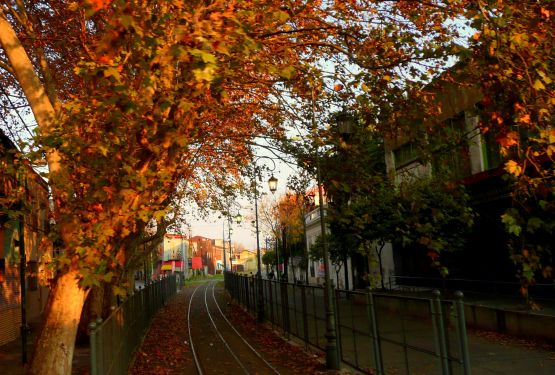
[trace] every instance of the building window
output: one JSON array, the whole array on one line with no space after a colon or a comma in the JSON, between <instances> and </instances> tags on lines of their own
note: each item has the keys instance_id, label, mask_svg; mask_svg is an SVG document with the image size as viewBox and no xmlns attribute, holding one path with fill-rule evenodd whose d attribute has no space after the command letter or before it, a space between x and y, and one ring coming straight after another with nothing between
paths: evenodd
<instances>
[{"instance_id":1,"label":"building window","mask_svg":"<svg viewBox=\"0 0 555 375\"><path fill-rule=\"evenodd\" d=\"M394 155L394 159L395 167L399 168L415 161L418 159L418 150L414 142L409 142L399 147L393 151Z\"/></svg>"},{"instance_id":2,"label":"building window","mask_svg":"<svg viewBox=\"0 0 555 375\"><path fill-rule=\"evenodd\" d=\"M493 169L498 167L502 164L502 159L500 151L500 147L495 138L496 134L492 131L488 131L488 132L484 134L484 141L482 144L483 150L484 166L485 170Z\"/></svg>"}]
</instances>

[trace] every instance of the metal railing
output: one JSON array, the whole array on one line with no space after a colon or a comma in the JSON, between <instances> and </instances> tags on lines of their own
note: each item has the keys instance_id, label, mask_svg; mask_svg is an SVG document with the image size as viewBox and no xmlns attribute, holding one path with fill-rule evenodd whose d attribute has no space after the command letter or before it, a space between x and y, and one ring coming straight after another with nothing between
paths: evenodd
<instances>
[{"instance_id":1,"label":"metal railing","mask_svg":"<svg viewBox=\"0 0 555 375\"><path fill-rule=\"evenodd\" d=\"M461 292L452 300L440 299L440 293L436 291L427 298L404 296L370 292L348 291L336 289L334 293L338 347L341 360L363 372L374 374L399 373L414 374L418 373L459 374L471 374L463 305ZM323 287L288 283L270 280L263 280L265 318L286 335L293 335L303 340L306 346L311 345L323 351L326 345L325 326L324 292ZM255 278L226 273L225 286L232 297L252 313L256 312L257 282Z\"/></svg>"},{"instance_id":2,"label":"metal railing","mask_svg":"<svg viewBox=\"0 0 555 375\"><path fill-rule=\"evenodd\" d=\"M389 282L391 289L402 290L411 290L438 289L448 293L452 291L459 290L478 295L498 296L522 299L521 289L521 284L515 281L479 280L473 279L451 278L413 277L414 276L389 276ZM553 283L538 283L529 286L528 294L535 299L555 300L555 288Z\"/></svg>"},{"instance_id":3,"label":"metal railing","mask_svg":"<svg viewBox=\"0 0 555 375\"><path fill-rule=\"evenodd\" d=\"M176 294L177 284L175 276L170 276L148 284L142 289L132 295L119 306L112 313L105 321L99 320L89 324L90 334L91 364L91 375L119 375L127 374L130 362L144 335L154 314L171 298Z\"/></svg>"}]
</instances>

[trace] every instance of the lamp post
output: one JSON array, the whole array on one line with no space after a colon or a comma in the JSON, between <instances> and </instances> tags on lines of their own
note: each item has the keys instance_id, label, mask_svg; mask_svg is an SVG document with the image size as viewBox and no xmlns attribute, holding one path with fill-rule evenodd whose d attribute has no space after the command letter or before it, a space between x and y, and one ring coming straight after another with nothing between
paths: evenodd
<instances>
[{"instance_id":1,"label":"lamp post","mask_svg":"<svg viewBox=\"0 0 555 375\"><path fill-rule=\"evenodd\" d=\"M335 322L335 315L333 299L333 288L330 277L330 269L326 236L325 212L324 209L322 180L320 164L320 157L317 143L315 145L316 169L317 185L319 200L320 225L322 242L325 279L324 292L324 299L326 323L326 345L325 349L326 355L326 368L333 370L337 370L340 368L337 344L337 338ZM316 130L314 90L312 90L312 104L311 119L313 132Z\"/></svg>"},{"instance_id":2,"label":"lamp post","mask_svg":"<svg viewBox=\"0 0 555 375\"><path fill-rule=\"evenodd\" d=\"M222 238L223 264L223 272L225 273L227 270L226 251L225 250L225 220L223 220L222 225ZM230 251L231 253L231 248Z\"/></svg>"},{"instance_id":3,"label":"lamp post","mask_svg":"<svg viewBox=\"0 0 555 375\"><path fill-rule=\"evenodd\" d=\"M261 181L261 174L260 169L256 164L257 161L264 158L270 160L273 165L271 172L275 171L275 162L271 158L264 156L260 156L253 161L254 167L254 176L253 180L254 188L255 212L256 246L257 244L257 276L258 290L257 313L257 321L261 324L264 320L264 312L263 291L261 269L262 271L259 238L258 202L257 176ZM272 174L268 182L269 189L273 194L277 189L277 181L272 172Z\"/></svg>"},{"instance_id":4,"label":"lamp post","mask_svg":"<svg viewBox=\"0 0 555 375\"><path fill-rule=\"evenodd\" d=\"M229 247L230 255L233 252L232 249L231 237L233 232L233 230L231 226L231 219L229 222L228 229L228 233ZM225 243L225 238L224 241Z\"/></svg>"},{"instance_id":5,"label":"lamp post","mask_svg":"<svg viewBox=\"0 0 555 375\"><path fill-rule=\"evenodd\" d=\"M232 273L233 269L233 254L231 240L231 236L233 232L233 230L231 226L231 222L232 220L231 216L228 216L228 237L229 243L230 265L230 270ZM225 250L225 244L226 240L225 235L225 220L224 220L222 228L222 240L224 263L224 270L227 270ZM240 224L242 220L242 215L238 212L236 216L233 217L233 218L237 224Z\"/></svg>"}]
</instances>

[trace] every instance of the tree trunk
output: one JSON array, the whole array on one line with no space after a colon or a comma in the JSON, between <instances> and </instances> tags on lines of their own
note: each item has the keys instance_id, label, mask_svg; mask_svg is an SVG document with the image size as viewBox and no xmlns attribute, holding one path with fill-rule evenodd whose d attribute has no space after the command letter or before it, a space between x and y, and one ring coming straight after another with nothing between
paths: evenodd
<instances>
[{"instance_id":1,"label":"tree trunk","mask_svg":"<svg viewBox=\"0 0 555 375\"><path fill-rule=\"evenodd\" d=\"M33 375L67 375L71 374L72 359L74 350L74 344L82 309L88 292L78 286L77 271L71 271L59 277L51 294L42 328L36 343L34 355L28 372Z\"/></svg>"},{"instance_id":2,"label":"tree trunk","mask_svg":"<svg viewBox=\"0 0 555 375\"><path fill-rule=\"evenodd\" d=\"M89 338L88 333L88 326L90 322L94 321L98 318L106 318L103 316L104 292L103 287L95 286L91 288L85 301L81 316L76 339L76 344L83 344L88 343Z\"/></svg>"}]
</instances>

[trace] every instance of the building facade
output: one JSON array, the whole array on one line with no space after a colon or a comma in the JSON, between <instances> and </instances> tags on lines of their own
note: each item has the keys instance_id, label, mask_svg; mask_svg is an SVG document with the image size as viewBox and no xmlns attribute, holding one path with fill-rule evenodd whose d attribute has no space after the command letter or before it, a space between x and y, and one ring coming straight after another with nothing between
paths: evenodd
<instances>
[{"instance_id":1,"label":"building facade","mask_svg":"<svg viewBox=\"0 0 555 375\"><path fill-rule=\"evenodd\" d=\"M22 320L22 294L25 294L25 321L38 322L45 307L49 293L49 282L54 276L52 264L53 254L52 247L47 239L48 225L48 212L49 204L47 183L29 167L21 167L19 171L14 170L16 146L0 132L0 292L0 346L19 337ZM23 207L9 199L15 189L20 189ZM8 211L20 208L25 212L23 220L8 215ZM21 241L23 237L24 254L21 250Z\"/></svg>"},{"instance_id":2,"label":"building facade","mask_svg":"<svg viewBox=\"0 0 555 375\"><path fill-rule=\"evenodd\" d=\"M439 135L452 134L459 140L424 161L418 151L417 143L427 141L408 135L399 136L385 140L385 158L388 174L394 178L397 184L428 176L441 176L441 170L449 169L451 181L464 185L470 197L470 205L477 214L472 231L468 237L464 252L442 252L442 262L449 270L449 277L493 281L515 281L515 269L509 257L508 238L500 216L511 204L511 186L504 178L503 162L499 146L495 140L496 132L490 131L485 134L480 130L479 104L482 96L478 88L470 86L461 87L455 84L438 82L429 88L435 91L437 104L441 110L437 116L422 120L422 126L434 127ZM430 261L425 254L416 253L411 249L396 247L394 252L395 260L395 274L399 276L418 277L438 277L437 272L430 267Z\"/></svg>"},{"instance_id":3,"label":"building facade","mask_svg":"<svg viewBox=\"0 0 555 375\"><path fill-rule=\"evenodd\" d=\"M160 266L160 270L162 274L173 274L178 273L182 275L186 278L188 277L189 269L187 266L188 262L188 240L187 236L180 234L166 233L162 242Z\"/></svg>"}]
</instances>

